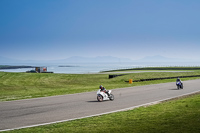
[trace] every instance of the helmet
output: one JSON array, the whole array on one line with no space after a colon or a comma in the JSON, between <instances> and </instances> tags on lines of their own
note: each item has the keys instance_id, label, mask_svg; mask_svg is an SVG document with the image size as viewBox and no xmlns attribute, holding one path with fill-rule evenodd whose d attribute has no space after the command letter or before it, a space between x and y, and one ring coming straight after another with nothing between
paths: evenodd
<instances>
[{"instance_id":1,"label":"helmet","mask_svg":"<svg viewBox=\"0 0 200 133\"><path fill-rule=\"evenodd\" d=\"M103 86L101 85L98 87L101 89L103 89Z\"/></svg>"}]
</instances>

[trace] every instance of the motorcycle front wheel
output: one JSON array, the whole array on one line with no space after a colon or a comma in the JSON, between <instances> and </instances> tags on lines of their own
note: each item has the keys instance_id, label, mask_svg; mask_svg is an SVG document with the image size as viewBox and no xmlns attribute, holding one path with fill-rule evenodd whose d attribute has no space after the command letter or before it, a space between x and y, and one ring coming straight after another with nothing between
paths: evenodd
<instances>
[{"instance_id":1,"label":"motorcycle front wheel","mask_svg":"<svg viewBox=\"0 0 200 133\"><path fill-rule=\"evenodd\" d=\"M109 98L112 102L114 99L114 95L112 94L110 94L110 98Z\"/></svg>"},{"instance_id":2,"label":"motorcycle front wheel","mask_svg":"<svg viewBox=\"0 0 200 133\"><path fill-rule=\"evenodd\" d=\"M178 91L180 88L180 86L178 84L177 87Z\"/></svg>"},{"instance_id":3,"label":"motorcycle front wheel","mask_svg":"<svg viewBox=\"0 0 200 133\"><path fill-rule=\"evenodd\" d=\"M101 95L97 95L97 99L100 103L101 102L103 101L103 97Z\"/></svg>"},{"instance_id":4,"label":"motorcycle front wheel","mask_svg":"<svg viewBox=\"0 0 200 133\"><path fill-rule=\"evenodd\" d=\"M181 89L183 89L183 85L182 84Z\"/></svg>"}]
</instances>

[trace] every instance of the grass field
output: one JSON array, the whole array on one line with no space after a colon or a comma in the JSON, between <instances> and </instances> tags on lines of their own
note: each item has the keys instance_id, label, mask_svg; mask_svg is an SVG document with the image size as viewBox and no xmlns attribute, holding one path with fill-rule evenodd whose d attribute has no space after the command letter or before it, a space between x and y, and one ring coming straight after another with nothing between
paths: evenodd
<instances>
[{"instance_id":1,"label":"grass field","mask_svg":"<svg viewBox=\"0 0 200 133\"><path fill-rule=\"evenodd\" d=\"M146 107L142 107L127 111L109 114L95 117L87 118L66 122L37 127L23 129L11 131L8 131L8 133L36 133L34 132L41 133L72 133L70 132L77 133L100 133L104 132L113 133L168 133L200 133L200 94L195 94L197 95L190 96L186 98L181 98L177 100L173 100L158 104Z\"/></svg>"},{"instance_id":2,"label":"grass field","mask_svg":"<svg viewBox=\"0 0 200 133\"><path fill-rule=\"evenodd\" d=\"M125 87L138 86L142 85L155 84L169 82L175 82L176 79L172 79L158 80L152 81L138 82L131 84L124 82L130 79L138 80L141 79L151 78L174 77L192 75L200 75L200 70L194 70L191 72L179 72L175 73L169 72L157 72L135 73L130 73L125 75L110 79L108 78L109 74L60 74L38 73L14 73L0 72L0 101L7 101L20 99L24 99L40 97L59 95L85 92L97 90L100 84L109 89L121 88ZM191 78L185 78L181 80L196 79L200 77L195 77Z\"/></svg>"}]
</instances>

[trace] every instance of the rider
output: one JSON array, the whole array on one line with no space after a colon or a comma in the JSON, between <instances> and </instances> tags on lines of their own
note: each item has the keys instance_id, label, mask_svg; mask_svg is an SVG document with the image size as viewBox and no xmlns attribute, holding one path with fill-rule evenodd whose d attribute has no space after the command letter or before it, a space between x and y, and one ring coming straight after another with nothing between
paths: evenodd
<instances>
[{"instance_id":1,"label":"rider","mask_svg":"<svg viewBox=\"0 0 200 133\"><path fill-rule=\"evenodd\" d=\"M176 81L177 82L181 81L180 82L182 83L181 79L178 77Z\"/></svg>"},{"instance_id":2,"label":"rider","mask_svg":"<svg viewBox=\"0 0 200 133\"><path fill-rule=\"evenodd\" d=\"M178 77L176 81L176 82L180 82L182 86L182 84L183 84L180 78Z\"/></svg>"},{"instance_id":3,"label":"rider","mask_svg":"<svg viewBox=\"0 0 200 133\"><path fill-rule=\"evenodd\" d=\"M110 95L106 89L106 88L101 85L99 87L101 90L102 91L108 95L109 98Z\"/></svg>"}]
</instances>

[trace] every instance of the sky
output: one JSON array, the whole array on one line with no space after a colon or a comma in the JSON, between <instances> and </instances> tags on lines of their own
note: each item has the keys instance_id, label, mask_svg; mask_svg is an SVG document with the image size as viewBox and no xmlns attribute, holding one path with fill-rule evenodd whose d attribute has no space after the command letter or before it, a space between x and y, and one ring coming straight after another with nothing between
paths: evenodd
<instances>
[{"instance_id":1,"label":"sky","mask_svg":"<svg viewBox=\"0 0 200 133\"><path fill-rule=\"evenodd\" d=\"M17 59L26 60L50 60L63 59L75 56L91 57L102 56L112 56L122 58L139 59L148 56L160 55L171 58L200 59L200 16L200 0L0 0L0 56Z\"/></svg>"}]
</instances>

